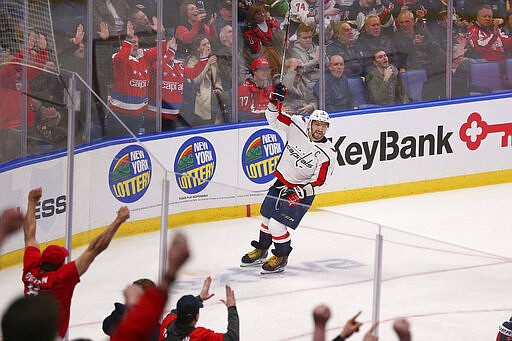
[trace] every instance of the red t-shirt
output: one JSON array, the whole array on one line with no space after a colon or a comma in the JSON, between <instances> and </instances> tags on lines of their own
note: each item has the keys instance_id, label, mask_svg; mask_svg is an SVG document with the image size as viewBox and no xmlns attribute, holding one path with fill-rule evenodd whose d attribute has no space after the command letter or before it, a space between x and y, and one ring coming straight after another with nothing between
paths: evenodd
<instances>
[{"instance_id":1,"label":"red t-shirt","mask_svg":"<svg viewBox=\"0 0 512 341\"><path fill-rule=\"evenodd\" d=\"M216 333L215 331L202 327L197 327L188 335L190 341L224 341L224 333ZM159 337L158 341L165 341L167 336L167 328L173 321L177 319L177 316L174 314L168 314L162 322L160 329Z\"/></svg>"},{"instance_id":2,"label":"red t-shirt","mask_svg":"<svg viewBox=\"0 0 512 341\"><path fill-rule=\"evenodd\" d=\"M58 303L59 307L59 322L58 331L61 338L65 337L68 328L70 316L70 306L73 293L75 286L81 281L74 261L63 265L55 271L41 274L40 269L41 250L36 247L30 246L25 249L24 258L23 275L22 280L24 284L24 293L26 296L33 295L37 295L40 293L49 293L53 295Z\"/></svg>"}]
</instances>

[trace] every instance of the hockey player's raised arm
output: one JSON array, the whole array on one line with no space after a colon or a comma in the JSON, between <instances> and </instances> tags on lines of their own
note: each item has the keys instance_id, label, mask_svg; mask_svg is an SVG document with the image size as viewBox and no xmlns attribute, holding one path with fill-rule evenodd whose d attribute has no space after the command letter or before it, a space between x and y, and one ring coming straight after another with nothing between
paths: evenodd
<instances>
[{"instance_id":1,"label":"hockey player's raised arm","mask_svg":"<svg viewBox=\"0 0 512 341\"><path fill-rule=\"evenodd\" d=\"M287 93L287 88L281 83L279 83L274 86L270 95L270 101L265 112L266 118L270 126L276 129L285 130L288 125L292 124L292 120L290 116L282 112L281 107Z\"/></svg>"}]
</instances>

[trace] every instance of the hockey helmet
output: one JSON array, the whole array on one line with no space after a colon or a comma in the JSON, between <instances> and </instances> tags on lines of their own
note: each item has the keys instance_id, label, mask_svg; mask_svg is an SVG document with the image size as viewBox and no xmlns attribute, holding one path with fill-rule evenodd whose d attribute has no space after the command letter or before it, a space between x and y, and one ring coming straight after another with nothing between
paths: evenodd
<instances>
[{"instance_id":1,"label":"hockey helmet","mask_svg":"<svg viewBox=\"0 0 512 341\"><path fill-rule=\"evenodd\" d=\"M325 111L321 110L314 110L311 114L308 121L308 128L310 128L312 120L313 121L325 122L329 127L330 122L330 118L329 114Z\"/></svg>"},{"instance_id":2,"label":"hockey helmet","mask_svg":"<svg viewBox=\"0 0 512 341\"><path fill-rule=\"evenodd\" d=\"M271 67L269 63L265 58L260 57L255 59L254 59L251 64L251 69L253 72L258 69L264 68L268 68L270 69Z\"/></svg>"}]
</instances>

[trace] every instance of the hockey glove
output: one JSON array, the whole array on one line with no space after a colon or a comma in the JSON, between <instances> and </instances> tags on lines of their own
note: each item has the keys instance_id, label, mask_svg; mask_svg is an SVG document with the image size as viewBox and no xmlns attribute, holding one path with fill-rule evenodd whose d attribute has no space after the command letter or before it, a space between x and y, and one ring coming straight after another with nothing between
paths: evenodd
<instances>
[{"instance_id":1,"label":"hockey glove","mask_svg":"<svg viewBox=\"0 0 512 341\"><path fill-rule=\"evenodd\" d=\"M305 198L305 193L302 187L298 186L297 186L293 188L294 192L287 196L287 202L290 207L294 207L297 206L299 201Z\"/></svg>"},{"instance_id":2,"label":"hockey glove","mask_svg":"<svg viewBox=\"0 0 512 341\"><path fill-rule=\"evenodd\" d=\"M285 97L288 92L287 88L281 83L277 83L273 88L271 93L270 96L270 102L272 103L277 107L282 102L283 102Z\"/></svg>"}]
</instances>

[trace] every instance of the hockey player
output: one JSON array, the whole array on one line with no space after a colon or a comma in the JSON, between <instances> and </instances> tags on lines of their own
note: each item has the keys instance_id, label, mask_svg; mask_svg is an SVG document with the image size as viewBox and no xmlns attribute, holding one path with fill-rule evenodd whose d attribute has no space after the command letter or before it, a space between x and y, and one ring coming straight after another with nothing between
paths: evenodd
<instances>
[{"instance_id":1,"label":"hockey player","mask_svg":"<svg viewBox=\"0 0 512 341\"><path fill-rule=\"evenodd\" d=\"M251 64L251 69L252 77L245 80L238 88L238 96L239 100L238 104L239 112L239 121L243 121L259 119L263 119L263 117L269 101L269 96L272 90L270 72L271 67L266 59L261 57L253 60Z\"/></svg>"},{"instance_id":2,"label":"hockey player","mask_svg":"<svg viewBox=\"0 0 512 341\"><path fill-rule=\"evenodd\" d=\"M251 245L256 248L242 257L241 267L263 264L261 274L281 272L287 264L289 254L292 250L291 243L291 238L288 228L296 229L302 218L309 209L315 197L318 187L324 185L327 179L332 173L336 156L335 151L331 143L325 136L330 120L328 113L321 110L314 110L308 120L299 115L291 115L281 112L282 103L287 91L283 84L278 83L273 90L265 115L270 126L276 129L282 130L286 133L287 141L286 145L274 173L277 179L268 192L261 206L262 221L258 241L252 241ZM273 256L266 260L268 249L274 243Z\"/></svg>"}]
</instances>

